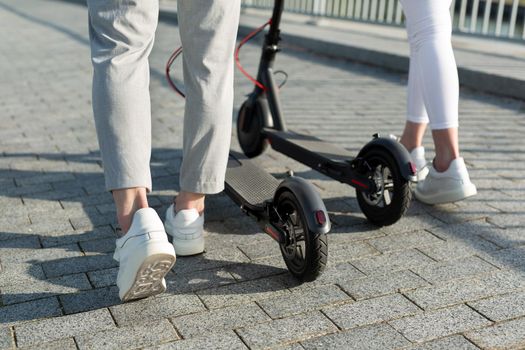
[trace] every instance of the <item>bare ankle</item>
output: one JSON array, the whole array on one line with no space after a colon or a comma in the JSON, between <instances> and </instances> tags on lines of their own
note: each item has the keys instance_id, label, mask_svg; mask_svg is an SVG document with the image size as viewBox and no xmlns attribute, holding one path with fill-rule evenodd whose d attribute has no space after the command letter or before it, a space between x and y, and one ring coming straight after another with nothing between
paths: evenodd
<instances>
[{"instance_id":1,"label":"bare ankle","mask_svg":"<svg viewBox=\"0 0 525 350\"><path fill-rule=\"evenodd\" d=\"M116 207L117 213L117 220L121 230L119 234L124 236L130 228L135 212L140 209L149 207L147 202L146 189L144 188L130 188L126 189L121 189L112 191Z\"/></svg>"},{"instance_id":2,"label":"bare ankle","mask_svg":"<svg viewBox=\"0 0 525 350\"><path fill-rule=\"evenodd\" d=\"M205 198L204 194L188 192L181 191L178 196L174 199L175 207L175 211L187 209L196 209L201 214L204 210Z\"/></svg>"}]
</instances>

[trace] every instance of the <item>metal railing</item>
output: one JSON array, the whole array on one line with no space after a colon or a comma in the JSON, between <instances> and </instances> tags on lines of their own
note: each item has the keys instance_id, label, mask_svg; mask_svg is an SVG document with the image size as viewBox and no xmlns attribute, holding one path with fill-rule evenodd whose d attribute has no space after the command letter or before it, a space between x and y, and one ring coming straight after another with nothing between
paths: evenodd
<instances>
[{"instance_id":1,"label":"metal railing","mask_svg":"<svg viewBox=\"0 0 525 350\"><path fill-rule=\"evenodd\" d=\"M452 0L451 13L453 20L454 31L493 37L506 38L517 40L525 40L525 0ZM401 25L404 20L402 9L398 0L285 0L285 11L314 16L363 21L367 22L394 25ZM243 7L254 8L268 9L273 8L274 0L242 0Z\"/></svg>"}]
</instances>

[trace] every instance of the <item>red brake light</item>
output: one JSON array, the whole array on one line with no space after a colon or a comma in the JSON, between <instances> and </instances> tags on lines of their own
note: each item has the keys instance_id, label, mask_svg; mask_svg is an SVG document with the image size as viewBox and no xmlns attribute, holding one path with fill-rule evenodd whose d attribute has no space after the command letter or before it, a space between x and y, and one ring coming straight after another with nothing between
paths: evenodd
<instances>
[{"instance_id":1,"label":"red brake light","mask_svg":"<svg viewBox=\"0 0 525 350\"><path fill-rule=\"evenodd\" d=\"M326 217L323 210L319 210L315 212L315 215L317 223L322 226L327 222Z\"/></svg>"}]
</instances>

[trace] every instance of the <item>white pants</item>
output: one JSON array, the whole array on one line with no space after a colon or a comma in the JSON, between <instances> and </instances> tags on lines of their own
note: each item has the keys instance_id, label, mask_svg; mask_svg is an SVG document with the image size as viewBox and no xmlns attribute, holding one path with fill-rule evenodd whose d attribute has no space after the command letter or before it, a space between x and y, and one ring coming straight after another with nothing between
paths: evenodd
<instances>
[{"instance_id":1,"label":"white pants","mask_svg":"<svg viewBox=\"0 0 525 350\"><path fill-rule=\"evenodd\" d=\"M451 4L451 0L400 0L406 17L406 22L410 52L410 60L408 89L407 120L416 123L429 123L432 130L444 129L458 127L458 112L459 86L457 68L451 44L451 33L452 29L449 9Z\"/></svg>"},{"instance_id":2,"label":"white pants","mask_svg":"<svg viewBox=\"0 0 525 350\"><path fill-rule=\"evenodd\" d=\"M152 188L149 163L151 150L151 122L148 57L153 45L159 10L157 0L88 0L92 63L94 68L93 89L93 107L96 126L103 162L107 190L139 187ZM187 96L184 120L183 151L183 160L180 173L180 186L182 191L211 194L222 191L223 187L230 143L233 103L234 50L240 12L240 0L178 0L179 28L184 51L183 58L184 81Z\"/></svg>"}]
</instances>

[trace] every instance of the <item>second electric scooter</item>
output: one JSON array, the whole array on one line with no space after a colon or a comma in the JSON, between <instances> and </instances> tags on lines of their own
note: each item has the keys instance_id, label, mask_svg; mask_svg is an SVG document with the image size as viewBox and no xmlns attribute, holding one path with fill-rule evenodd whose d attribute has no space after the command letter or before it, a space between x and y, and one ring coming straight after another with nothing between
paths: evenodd
<instances>
[{"instance_id":1,"label":"second electric scooter","mask_svg":"<svg viewBox=\"0 0 525 350\"><path fill-rule=\"evenodd\" d=\"M273 149L290 157L334 179L352 186L356 189L357 200L362 211L369 221L379 226L390 225L398 221L409 207L411 196L409 182L416 181L416 169L407 150L399 143L389 137L385 138L374 135L373 139L363 147L355 158L347 150L325 142L312 136L303 135L287 130L284 120L279 97L279 90L274 79L273 63L279 50L280 32L279 28L285 0L275 0L272 18L268 23L270 27L263 44L263 48L256 79L251 78L256 87L240 108L237 124L237 134L240 145L245 155L251 158L260 155L270 144ZM238 60L238 54L242 45L258 32L262 30L263 26L242 41L237 49L236 56L239 67L244 71Z\"/></svg>"}]
</instances>

